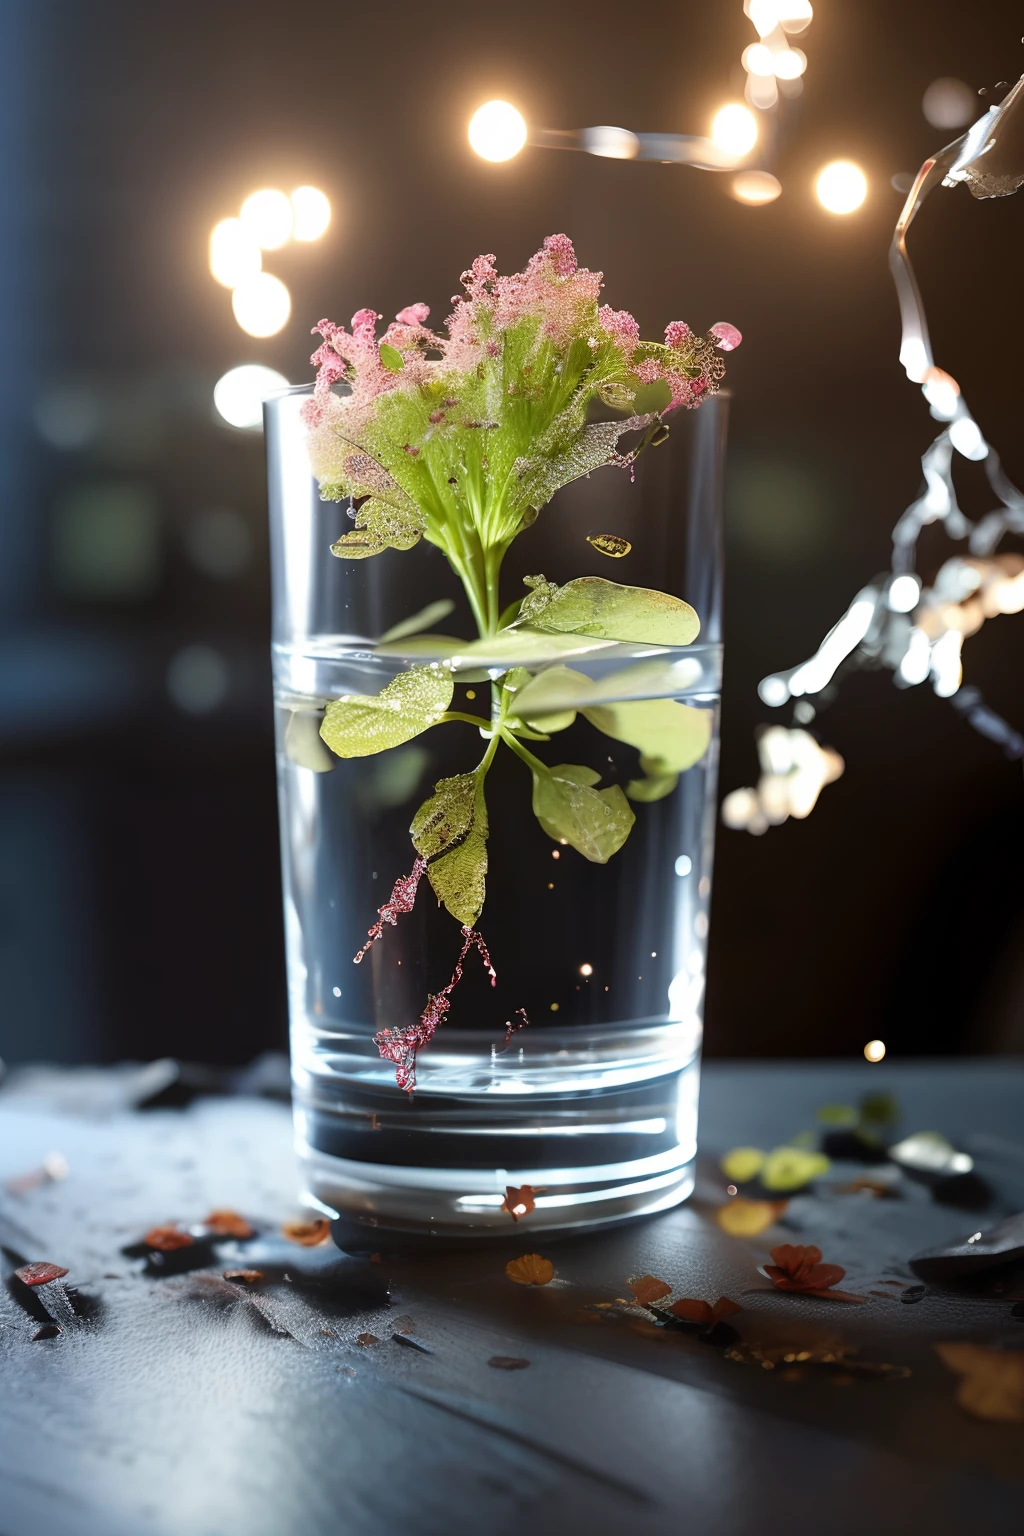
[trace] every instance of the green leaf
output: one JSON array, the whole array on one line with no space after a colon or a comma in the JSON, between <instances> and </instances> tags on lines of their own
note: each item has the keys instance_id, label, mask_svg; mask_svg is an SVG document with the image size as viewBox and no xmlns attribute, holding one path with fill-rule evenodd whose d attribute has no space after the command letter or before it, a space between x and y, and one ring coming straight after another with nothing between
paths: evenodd
<instances>
[{"instance_id":1,"label":"green leaf","mask_svg":"<svg viewBox=\"0 0 1024 1536\"><path fill-rule=\"evenodd\" d=\"M455 608L455 602L451 599L439 599L427 605L417 613L393 626L381 636L378 645L396 640L428 630L435 623L447 617Z\"/></svg>"},{"instance_id":2,"label":"green leaf","mask_svg":"<svg viewBox=\"0 0 1024 1536\"><path fill-rule=\"evenodd\" d=\"M471 642L458 642L449 652L447 658L451 665L461 672L464 666L481 666L506 667L535 664L568 656L582 655L607 648L615 642L585 637L566 637L533 629L516 627L507 629L494 636Z\"/></svg>"},{"instance_id":3,"label":"green leaf","mask_svg":"<svg viewBox=\"0 0 1024 1536\"><path fill-rule=\"evenodd\" d=\"M587 720L609 737L636 747L651 764L649 772L655 775L666 775L686 771L705 755L711 740L712 716L710 711L697 709L670 699L654 699L623 702L584 708L582 712Z\"/></svg>"},{"instance_id":4,"label":"green leaf","mask_svg":"<svg viewBox=\"0 0 1024 1536\"><path fill-rule=\"evenodd\" d=\"M451 654L453 649L466 643L457 637L440 634L428 634L411 635L404 639L381 639L374 648L376 654L387 656L391 655L407 657L413 656L421 658L425 661L445 661Z\"/></svg>"},{"instance_id":5,"label":"green leaf","mask_svg":"<svg viewBox=\"0 0 1024 1536\"><path fill-rule=\"evenodd\" d=\"M678 772L647 772L644 764L659 761L641 758L641 767L645 769L645 775L642 779L630 780L626 787L626 794L630 800L643 803L653 803L673 793L678 783L679 776Z\"/></svg>"},{"instance_id":6,"label":"green leaf","mask_svg":"<svg viewBox=\"0 0 1024 1536\"><path fill-rule=\"evenodd\" d=\"M541 716L533 716L525 721L526 725L548 736L569 728L575 721L577 713L575 710L565 710Z\"/></svg>"},{"instance_id":7,"label":"green leaf","mask_svg":"<svg viewBox=\"0 0 1024 1536\"><path fill-rule=\"evenodd\" d=\"M647 699L677 694L693 686L701 676L701 664L693 658L673 659L658 657L614 670L597 680L566 666L555 665L546 669L522 686L522 693L516 700L517 713L532 715L637 698Z\"/></svg>"},{"instance_id":8,"label":"green leaf","mask_svg":"<svg viewBox=\"0 0 1024 1536\"><path fill-rule=\"evenodd\" d=\"M340 558L358 559L373 556L390 547L405 551L411 548L421 539L422 528L412 515L372 496L361 504L356 513L354 529L340 537L331 547L331 553Z\"/></svg>"},{"instance_id":9,"label":"green leaf","mask_svg":"<svg viewBox=\"0 0 1024 1536\"><path fill-rule=\"evenodd\" d=\"M749 1147L737 1147L725 1154L720 1161L720 1167L727 1178L738 1184L748 1182L756 1178L765 1161L766 1154L760 1149Z\"/></svg>"},{"instance_id":10,"label":"green leaf","mask_svg":"<svg viewBox=\"0 0 1024 1536\"><path fill-rule=\"evenodd\" d=\"M640 386L636 391L634 399L634 408L637 413L660 413L670 406L672 398L671 387L665 379L659 379L650 384Z\"/></svg>"},{"instance_id":11,"label":"green leaf","mask_svg":"<svg viewBox=\"0 0 1024 1536\"><path fill-rule=\"evenodd\" d=\"M325 746L319 735L320 720L319 715L306 711L297 710L292 712L284 736L284 751L289 760L316 773L328 772L336 767L337 763Z\"/></svg>"},{"instance_id":12,"label":"green leaf","mask_svg":"<svg viewBox=\"0 0 1024 1536\"><path fill-rule=\"evenodd\" d=\"M533 773L533 810L542 828L555 840L572 846L591 862L603 864L622 847L635 821L635 817L621 788L617 785L598 791L591 787L601 776L582 765L560 765L544 773Z\"/></svg>"},{"instance_id":13,"label":"green leaf","mask_svg":"<svg viewBox=\"0 0 1024 1536\"><path fill-rule=\"evenodd\" d=\"M436 723L449 706L455 688L449 669L435 666L411 668L397 677L376 696L349 695L330 702L319 733L332 751L342 758L369 756L404 743Z\"/></svg>"},{"instance_id":14,"label":"green leaf","mask_svg":"<svg viewBox=\"0 0 1024 1536\"><path fill-rule=\"evenodd\" d=\"M404 360L400 351L392 345L385 342L380 344L379 351L381 362L385 368L394 373L400 372L404 367Z\"/></svg>"},{"instance_id":15,"label":"green leaf","mask_svg":"<svg viewBox=\"0 0 1024 1536\"><path fill-rule=\"evenodd\" d=\"M862 1096L859 1107L860 1122L865 1125L886 1127L894 1125L899 1121L900 1115L898 1102L893 1094L884 1092Z\"/></svg>"},{"instance_id":16,"label":"green leaf","mask_svg":"<svg viewBox=\"0 0 1024 1536\"><path fill-rule=\"evenodd\" d=\"M517 459L512 467L519 481L514 498L516 504L542 508L560 488L606 464L615 451L620 437L630 431L638 430L649 424L649 416L636 415L624 421L595 423L581 427L565 444L560 451L550 454L542 453Z\"/></svg>"},{"instance_id":17,"label":"green leaf","mask_svg":"<svg viewBox=\"0 0 1024 1536\"><path fill-rule=\"evenodd\" d=\"M689 645L699 635L700 621L691 606L679 598L651 589L621 585L599 577L582 577L558 588L538 577L527 582L535 588L523 602L518 623L525 623L540 630L593 636L611 641L631 641L668 646Z\"/></svg>"},{"instance_id":18,"label":"green leaf","mask_svg":"<svg viewBox=\"0 0 1024 1536\"><path fill-rule=\"evenodd\" d=\"M785 1145L769 1152L760 1171L760 1181L765 1189L774 1192L791 1192L804 1186L831 1169L830 1160L823 1154Z\"/></svg>"},{"instance_id":19,"label":"green leaf","mask_svg":"<svg viewBox=\"0 0 1024 1536\"><path fill-rule=\"evenodd\" d=\"M451 914L464 926L474 926L484 905L488 863L486 843L488 824L482 777L475 772L439 781L435 786L435 794L418 809L410 828L414 847L428 862L427 874L435 893Z\"/></svg>"},{"instance_id":20,"label":"green leaf","mask_svg":"<svg viewBox=\"0 0 1024 1536\"><path fill-rule=\"evenodd\" d=\"M521 729L516 722L521 722L534 731L540 731L545 738L572 725L576 717L575 709L550 712L536 718L528 718L520 706L520 694L532 687L535 680L524 667L515 667L508 672L502 682L502 686L512 697L512 712L507 718L507 722L513 730ZM569 669L560 668L556 670L569 672Z\"/></svg>"},{"instance_id":21,"label":"green leaf","mask_svg":"<svg viewBox=\"0 0 1024 1536\"><path fill-rule=\"evenodd\" d=\"M859 1122L859 1113L854 1106L838 1104L828 1104L820 1107L816 1112L816 1119L822 1124L837 1128L854 1128Z\"/></svg>"}]
</instances>

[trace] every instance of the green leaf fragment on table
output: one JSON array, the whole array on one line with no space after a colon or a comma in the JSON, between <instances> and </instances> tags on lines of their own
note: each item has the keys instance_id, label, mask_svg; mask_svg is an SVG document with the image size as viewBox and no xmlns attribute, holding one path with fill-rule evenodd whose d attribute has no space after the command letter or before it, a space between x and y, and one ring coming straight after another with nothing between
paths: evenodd
<instances>
[{"instance_id":1,"label":"green leaf fragment on table","mask_svg":"<svg viewBox=\"0 0 1024 1536\"><path fill-rule=\"evenodd\" d=\"M621 788L615 785L603 790L592 788L601 778L594 770L582 765L559 765L544 773L533 772L533 810L542 828L555 840L572 846L591 862L604 863L622 847L635 821L635 817Z\"/></svg>"},{"instance_id":2,"label":"green leaf fragment on table","mask_svg":"<svg viewBox=\"0 0 1024 1536\"><path fill-rule=\"evenodd\" d=\"M400 351L389 343L381 343L379 349L380 360L384 367L395 373L400 372L404 367L404 360Z\"/></svg>"},{"instance_id":3,"label":"green leaf fragment on table","mask_svg":"<svg viewBox=\"0 0 1024 1536\"><path fill-rule=\"evenodd\" d=\"M854 1128L859 1122L859 1113L855 1106L835 1104L821 1106L816 1112L816 1118L819 1123L835 1128Z\"/></svg>"},{"instance_id":4,"label":"green leaf fragment on table","mask_svg":"<svg viewBox=\"0 0 1024 1536\"><path fill-rule=\"evenodd\" d=\"M720 1167L727 1178L738 1184L748 1182L757 1177L765 1161L766 1153L760 1149L749 1147L738 1147L731 1150L720 1159Z\"/></svg>"},{"instance_id":5,"label":"green leaf fragment on table","mask_svg":"<svg viewBox=\"0 0 1024 1536\"><path fill-rule=\"evenodd\" d=\"M860 1123L874 1127L885 1127L895 1125L900 1117L898 1102L893 1094L884 1092L862 1096L859 1105Z\"/></svg>"},{"instance_id":6,"label":"green leaf fragment on table","mask_svg":"<svg viewBox=\"0 0 1024 1536\"><path fill-rule=\"evenodd\" d=\"M399 675L376 696L349 695L333 701L327 707L320 734L332 751L342 758L369 756L407 742L437 722L450 705L454 689L453 679L448 669L436 665L414 667Z\"/></svg>"},{"instance_id":7,"label":"green leaf fragment on table","mask_svg":"<svg viewBox=\"0 0 1024 1536\"><path fill-rule=\"evenodd\" d=\"M421 538L422 528L413 515L371 495L356 511L354 529L344 534L330 546L332 554L340 558L358 559L371 557L390 547L404 551L412 548Z\"/></svg>"},{"instance_id":8,"label":"green leaf fragment on table","mask_svg":"<svg viewBox=\"0 0 1024 1536\"><path fill-rule=\"evenodd\" d=\"M439 781L435 786L435 793L417 811L410 828L412 839L418 853L428 860L427 875L437 896L451 914L464 926L474 927L484 904L488 863L486 843L488 824L482 777L475 772Z\"/></svg>"},{"instance_id":9,"label":"green leaf fragment on table","mask_svg":"<svg viewBox=\"0 0 1024 1536\"><path fill-rule=\"evenodd\" d=\"M831 1166L830 1160L824 1154L791 1146L779 1147L768 1153L760 1170L760 1181L765 1189L775 1192L789 1192L803 1187L814 1179L828 1172Z\"/></svg>"},{"instance_id":10,"label":"green leaf fragment on table","mask_svg":"<svg viewBox=\"0 0 1024 1536\"><path fill-rule=\"evenodd\" d=\"M517 623L550 632L592 636L606 640L670 646L689 645L699 635L700 621L694 609L680 598L651 589L621 585L601 577L580 577L560 587L540 577L526 578L526 584L533 589L523 602Z\"/></svg>"},{"instance_id":11,"label":"green leaf fragment on table","mask_svg":"<svg viewBox=\"0 0 1024 1536\"><path fill-rule=\"evenodd\" d=\"M447 617L455 608L455 602L451 599L439 599L427 605L417 613L391 627L379 638L378 645L391 642L429 630L433 624Z\"/></svg>"}]
</instances>

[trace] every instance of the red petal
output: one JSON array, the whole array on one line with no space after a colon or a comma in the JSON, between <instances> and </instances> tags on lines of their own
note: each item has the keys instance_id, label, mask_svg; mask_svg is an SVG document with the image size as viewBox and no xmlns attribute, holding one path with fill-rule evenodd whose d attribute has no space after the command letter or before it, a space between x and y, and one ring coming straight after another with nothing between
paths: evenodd
<instances>
[{"instance_id":1,"label":"red petal","mask_svg":"<svg viewBox=\"0 0 1024 1536\"><path fill-rule=\"evenodd\" d=\"M804 1288L826 1289L833 1286L845 1277L846 1270L836 1265L818 1263L801 1278L801 1283Z\"/></svg>"},{"instance_id":2,"label":"red petal","mask_svg":"<svg viewBox=\"0 0 1024 1536\"><path fill-rule=\"evenodd\" d=\"M716 1302L712 1310L715 1321L733 1314L742 1310L738 1304L729 1299L721 1296Z\"/></svg>"},{"instance_id":3,"label":"red petal","mask_svg":"<svg viewBox=\"0 0 1024 1536\"><path fill-rule=\"evenodd\" d=\"M843 1292L831 1288L820 1290L805 1290L802 1294L811 1295L824 1299L838 1299L844 1301L859 1303L865 1302L867 1298L856 1294Z\"/></svg>"},{"instance_id":4,"label":"red petal","mask_svg":"<svg viewBox=\"0 0 1024 1536\"><path fill-rule=\"evenodd\" d=\"M705 1300L693 1299L682 1299L673 1303L668 1310L676 1316L684 1320L696 1323L709 1323L713 1321L715 1316L711 1306Z\"/></svg>"},{"instance_id":5,"label":"red petal","mask_svg":"<svg viewBox=\"0 0 1024 1536\"><path fill-rule=\"evenodd\" d=\"M16 1276L25 1284L29 1286L38 1286L66 1276L70 1271L66 1268L46 1262L34 1262L15 1270Z\"/></svg>"}]
</instances>

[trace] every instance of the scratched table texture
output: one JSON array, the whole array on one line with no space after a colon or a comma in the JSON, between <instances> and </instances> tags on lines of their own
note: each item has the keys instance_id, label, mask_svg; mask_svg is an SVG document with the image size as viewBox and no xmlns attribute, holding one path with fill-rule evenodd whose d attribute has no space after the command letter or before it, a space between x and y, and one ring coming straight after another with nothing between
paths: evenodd
<instances>
[{"instance_id":1,"label":"scratched table texture","mask_svg":"<svg viewBox=\"0 0 1024 1536\"><path fill-rule=\"evenodd\" d=\"M69 1163L65 1179L3 1197L0 1219L7 1285L0 1293L0 1532L6 1536L286 1536L291 1532L392 1533L752 1533L1020 1532L1024 1525L1024 1425L975 1420L955 1402L957 1382L931 1346L952 1339L1024 1347L1024 1325L1010 1315L1024 1282L1003 1300L930 1287L917 1305L901 1304L894 1281L914 1282L909 1256L1024 1208L1024 1063L995 1061L876 1066L709 1064L701 1108L701 1172L692 1202L653 1219L574 1239L533 1241L528 1217L495 1243L400 1252L379 1234L380 1262L353 1257L351 1286L315 1289L280 1280L259 1287L259 1303L220 1278L246 1247L225 1245L203 1271L154 1278L122 1251L157 1222L198 1223L212 1207L233 1207L270 1235L297 1211L289 1116L284 1104L255 1098L201 1098L185 1108L74 1116L39 1095L0 1094L0 1176L10 1180L58 1150ZM728 1238L711 1217L724 1189L716 1158L734 1144L773 1147L813 1123L816 1107L890 1088L902 1106L901 1132L935 1128L973 1155L995 1198L983 1216L938 1204L927 1187L904 1180L899 1200L838 1193L854 1166L837 1164L814 1193L793 1198L780 1224L759 1239ZM809 1369L801 1380L736 1360L684 1330L640 1330L628 1316L592 1305L626 1295L627 1275L660 1275L685 1297L734 1297L744 1308L732 1321L745 1340L804 1348L839 1338L866 1360L910 1367L904 1379L874 1379ZM842 1288L868 1295L863 1306L777 1293L756 1271L771 1244L813 1242L848 1272ZM28 1259L67 1265L79 1318L58 1336L42 1339L11 1267ZM537 1248L555 1264L556 1280L546 1287L518 1287L505 1278L506 1261ZM492 1357L528 1359L525 1369L493 1368Z\"/></svg>"}]
</instances>

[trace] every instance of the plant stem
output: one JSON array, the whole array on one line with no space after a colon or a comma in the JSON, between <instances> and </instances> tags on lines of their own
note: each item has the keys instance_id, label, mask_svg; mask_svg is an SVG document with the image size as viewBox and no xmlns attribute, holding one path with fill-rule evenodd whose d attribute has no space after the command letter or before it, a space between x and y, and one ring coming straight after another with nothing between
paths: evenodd
<instances>
[{"instance_id":1,"label":"plant stem","mask_svg":"<svg viewBox=\"0 0 1024 1536\"><path fill-rule=\"evenodd\" d=\"M501 727L498 733L506 743L530 768L532 772L545 776L550 772L546 765L524 747L520 741L510 732Z\"/></svg>"},{"instance_id":2,"label":"plant stem","mask_svg":"<svg viewBox=\"0 0 1024 1536\"><path fill-rule=\"evenodd\" d=\"M452 721L458 721L473 725L484 730L491 730L491 722L487 719L459 711L448 711L441 715L435 723L440 723Z\"/></svg>"}]
</instances>

